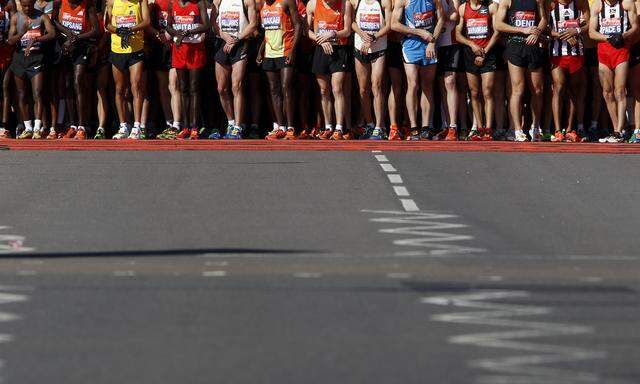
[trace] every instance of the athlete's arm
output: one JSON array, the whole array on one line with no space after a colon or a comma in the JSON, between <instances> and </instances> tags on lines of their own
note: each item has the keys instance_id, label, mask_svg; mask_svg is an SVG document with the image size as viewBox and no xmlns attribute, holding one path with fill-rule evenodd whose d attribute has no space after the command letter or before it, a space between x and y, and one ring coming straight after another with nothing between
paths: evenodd
<instances>
[{"instance_id":1,"label":"athlete's arm","mask_svg":"<svg viewBox=\"0 0 640 384\"><path fill-rule=\"evenodd\" d=\"M141 9L142 18L141 22L131 28L131 32L135 32L143 30L147 28L150 24L150 12L148 2L148 0L139 0Z\"/></svg>"},{"instance_id":2,"label":"athlete's arm","mask_svg":"<svg viewBox=\"0 0 640 384\"><path fill-rule=\"evenodd\" d=\"M86 11L88 16L87 19L91 28L87 32L79 34L76 38L79 39L93 39L99 36L99 25L96 8L95 6L95 2L91 1L87 1Z\"/></svg>"},{"instance_id":3,"label":"athlete's arm","mask_svg":"<svg viewBox=\"0 0 640 384\"><path fill-rule=\"evenodd\" d=\"M116 29L112 22L112 16L113 0L107 0L107 2L105 8L105 29L110 33L114 34L116 33Z\"/></svg>"},{"instance_id":4,"label":"athlete's arm","mask_svg":"<svg viewBox=\"0 0 640 384\"><path fill-rule=\"evenodd\" d=\"M392 11L393 12L391 4L391 0L382 0L381 5L384 11L385 22L385 26L381 29L375 34L375 38L377 39L388 34L391 30Z\"/></svg>"},{"instance_id":5,"label":"athlete's arm","mask_svg":"<svg viewBox=\"0 0 640 384\"><path fill-rule=\"evenodd\" d=\"M202 33L206 33L211 27L210 20L208 14L206 5L205 0L199 0L199 6L201 22L200 26L191 30L187 31L186 35L196 35Z\"/></svg>"},{"instance_id":6,"label":"athlete's arm","mask_svg":"<svg viewBox=\"0 0 640 384\"><path fill-rule=\"evenodd\" d=\"M34 39L35 42L47 42L52 40L55 39L56 35L56 30L51 20L47 14L43 14L42 16L42 20L45 28L46 34L39 36Z\"/></svg>"},{"instance_id":7,"label":"athlete's arm","mask_svg":"<svg viewBox=\"0 0 640 384\"><path fill-rule=\"evenodd\" d=\"M599 14L601 10L602 4L600 0L595 0L591 7L591 10L589 26L589 37L593 40L597 42L606 42L609 37L599 32Z\"/></svg>"},{"instance_id":8,"label":"athlete's arm","mask_svg":"<svg viewBox=\"0 0 640 384\"><path fill-rule=\"evenodd\" d=\"M258 25L255 0L244 0L244 3L247 9L248 24L244 31L242 31L238 37L238 40L246 39L252 36L257 29L257 23Z\"/></svg>"},{"instance_id":9,"label":"athlete's arm","mask_svg":"<svg viewBox=\"0 0 640 384\"><path fill-rule=\"evenodd\" d=\"M15 12L11 17L10 23L9 36L6 42L10 45L14 45L18 43L22 37L27 31L26 26L26 22L23 26L22 30L20 31L17 30L17 15Z\"/></svg>"},{"instance_id":10,"label":"athlete's arm","mask_svg":"<svg viewBox=\"0 0 640 384\"><path fill-rule=\"evenodd\" d=\"M540 33L540 32L544 31L547 27L548 23L548 19L546 5L546 1L544 0L537 0L538 13L540 17L540 20L538 24L537 28L539 32L537 34L539 37ZM537 33L533 33L531 34L535 34Z\"/></svg>"},{"instance_id":11,"label":"athlete's arm","mask_svg":"<svg viewBox=\"0 0 640 384\"><path fill-rule=\"evenodd\" d=\"M307 18L308 36L312 41L317 42L317 36L313 28L314 22L315 0L309 0L306 7Z\"/></svg>"},{"instance_id":12,"label":"athlete's arm","mask_svg":"<svg viewBox=\"0 0 640 384\"><path fill-rule=\"evenodd\" d=\"M622 6L626 11L627 9L630 26L629 30L623 32L622 36L625 41L631 41L635 38L638 31L638 18L636 9L635 4L633 0L623 0Z\"/></svg>"},{"instance_id":13,"label":"athlete's arm","mask_svg":"<svg viewBox=\"0 0 640 384\"><path fill-rule=\"evenodd\" d=\"M511 5L511 0L500 0L498 10L495 19L495 24L494 26L497 31L508 34L523 34L527 35L530 34L530 28L522 28L514 27L509 24L505 21L507 16L508 10Z\"/></svg>"},{"instance_id":14,"label":"athlete's arm","mask_svg":"<svg viewBox=\"0 0 640 384\"><path fill-rule=\"evenodd\" d=\"M294 38L290 52L288 57L285 60L288 65L294 64L298 45L302 35L302 25L295 1L289 0L285 0L286 5L288 8L291 19L294 29ZM262 39L263 50L264 49L265 39Z\"/></svg>"},{"instance_id":15,"label":"athlete's arm","mask_svg":"<svg viewBox=\"0 0 640 384\"><path fill-rule=\"evenodd\" d=\"M487 52L491 50L498 43L500 39L500 32L494 29L491 38L488 43L484 50ZM489 6L489 11L492 18L492 23L494 22L498 7L495 3L492 2Z\"/></svg>"},{"instance_id":16,"label":"athlete's arm","mask_svg":"<svg viewBox=\"0 0 640 384\"><path fill-rule=\"evenodd\" d=\"M477 56L484 55L484 50L470 39L469 39L463 34L465 20L463 14L464 15L465 10L467 2L459 6L458 11L459 15L462 15L459 19L455 29L456 36L456 40L460 43L467 46L472 49L473 53Z\"/></svg>"},{"instance_id":17,"label":"athlete's arm","mask_svg":"<svg viewBox=\"0 0 640 384\"><path fill-rule=\"evenodd\" d=\"M373 38L367 33L361 30L359 26L355 17L355 12L357 12L358 1L365 1L363 0L351 0L348 2L352 2L354 1L357 3L355 4L352 3L352 7L354 14L353 20L352 23L352 30L357 34L360 36L364 43L369 43L369 44L373 42Z\"/></svg>"},{"instance_id":18,"label":"athlete's arm","mask_svg":"<svg viewBox=\"0 0 640 384\"><path fill-rule=\"evenodd\" d=\"M442 6L441 0L435 0L434 2L436 10L436 14L437 20L431 40L428 40L429 43L435 45L441 34L444 27L444 10Z\"/></svg>"},{"instance_id":19,"label":"athlete's arm","mask_svg":"<svg viewBox=\"0 0 640 384\"><path fill-rule=\"evenodd\" d=\"M353 8L350 1L344 1L343 22L343 29L337 32L336 33L336 39L346 38L350 37L352 31L351 26L353 17L352 16Z\"/></svg>"},{"instance_id":20,"label":"athlete's arm","mask_svg":"<svg viewBox=\"0 0 640 384\"><path fill-rule=\"evenodd\" d=\"M414 28L410 28L403 24L402 22L405 5L407 0L397 0L393 8L392 20L391 27L392 30L400 33L406 35L413 35L419 37L425 41L429 41L433 40L433 35L427 31L423 29Z\"/></svg>"},{"instance_id":21,"label":"athlete's arm","mask_svg":"<svg viewBox=\"0 0 640 384\"><path fill-rule=\"evenodd\" d=\"M451 4L448 8L447 12L444 13L444 17L449 21L453 21L457 22L459 18L459 14L458 11L460 4L459 0L452 0L450 3L449 0L443 0L441 1L446 1Z\"/></svg>"}]
</instances>

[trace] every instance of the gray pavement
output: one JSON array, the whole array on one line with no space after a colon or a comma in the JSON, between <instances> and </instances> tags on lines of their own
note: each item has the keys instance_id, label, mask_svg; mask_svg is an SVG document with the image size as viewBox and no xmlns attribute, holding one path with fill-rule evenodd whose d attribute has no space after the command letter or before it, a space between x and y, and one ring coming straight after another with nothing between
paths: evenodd
<instances>
[{"instance_id":1,"label":"gray pavement","mask_svg":"<svg viewBox=\"0 0 640 384\"><path fill-rule=\"evenodd\" d=\"M0 377L7 383L381 383L640 383L640 333L637 326L640 315L640 240L636 237L639 213L634 205L640 190L636 175L640 157L615 155L371 152L3 152L0 158L0 228L0 249L0 321ZM407 212L400 199L412 200L420 210ZM22 245L9 235L24 237Z\"/></svg>"}]
</instances>

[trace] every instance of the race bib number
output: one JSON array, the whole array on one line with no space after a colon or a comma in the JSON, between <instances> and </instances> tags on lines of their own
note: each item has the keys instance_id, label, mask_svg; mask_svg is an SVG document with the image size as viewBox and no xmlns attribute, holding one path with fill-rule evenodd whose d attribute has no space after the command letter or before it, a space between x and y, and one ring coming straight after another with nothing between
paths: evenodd
<instances>
[{"instance_id":1,"label":"race bib number","mask_svg":"<svg viewBox=\"0 0 640 384\"><path fill-rule=\"evenodd\" d=\"M240 13L236 11L225 11L221 13L220 20L221 20L220 25L221 30L226 33L238 33L240 28Z\"/></svg>"},{"instance_id":2,"label":"race bib number","mask_svg":"<svg viewBox=\"0 0 640 384\"><path fill-rule=\"evenodd\" d=\"M470 39L484 39L488 37L489 30L488 19L484 18L473 18L467 20L467 34Z\"/></svg>"},{"instance_id":3,"label":"race bib number","mask_svg":"<svg viewBox=\"0 0 640 384\"><path fill-rule=\"evenodd\" d=\"M39 27L28 30L22 37L21 40L21 45L24 49L28 45L30 41L42 36L42 32ZM32 46L31 50L35 50L39 48L40 44L39 42L35 42Z\"/></svg>"},{"instance_id":4,"label":"race bib number","mask_svg":"<svg viewBox=\"0 0 640 384\"><path fill-rule=\"evenodd\" d=\"M175 15L174 18L174 29L178 31L190 31L197 28L201 26L201 25L194 15L182 16ZM203 34L196 34L187 36L181 41L184 43L192 43L190 44L201 43L203 40Z\"/></svg>"},{"instance_id":5,"label":"race bib number","mask_svg":"<svg viewBox=\"0 0 640 384\"><path fill-rule=\"evenodd\" d=\"M562 33L570 29L574 29L579 28L579 22L576 18L572 20L563 20L558 22L558 33Z\"/></svg>"},{"instance_id":6,"label":"race bib number","mask_svg":"<svg viewBox=\"0 0 640 384\"><path fill-rule=\"evenodd\" d=\"M425 29L429 29L433 27L433 23L434 15L432 10L427 10L429 11L418 13L414 13L414 18L413 16L414 24L415 28Z\"/></svg>"},{"instance_id":7,"label":"race bib number","mask_svg":"<svg viewBox=\"0 0 640 384\"><path fill-rule=\"evenodd\" d=\"M371 32L375 33L381 30L381 15L377 13L375 14L371 14L361 13L358 23L361 30L367 32Z\"/></svg>"},{"instance_id":8,"label":"race bib number","mask_svg":"<svg viewBox=\"0 0 640 384\"><path fill-rule=\"evenodd\" d=\"M84 18L82 17L74 16L67 13L64 13L62 17L61 23L64 27L69 29L77 33L81 33L83 29Z\"/></svg>"},{"instance_id":9,"label":"race bib number","mask_svg":"<svg viewBox=\"0 0 640 384\"><path fill-rule=\"evenodd\" d=\"M600 24L600 32L605 35L618 34L622 33L622 21L620 17L614 18L605 18L601 19Z\"/></svg>"},{"instance_id":10,"label":"race bib number","mask_svg":"<svg viewBox=\"0 0 640 384\"><path fill-rule=\"evenodd\" d=\"M535 26L536 16L535 11L517 11L514 16L514 26L518 28L527 28Z\"/></svg>"},{"instance_id":11,"label":"race bib number","mask_svg":"<svg viewBox=\"0 0 640 384\"><path fill-rule=\"evenodd\" d=\"M131 28L137 25L137 19L135 15L129 15L127 16L116 16L116 27Z\"/></svg>"},{"instance_id":12,"label":"race bib number","mask_svg":"<svg viewBox=\"0 0 640 384\"><path fill-rule=\"evenodd\" d=\"M265 30L281 30L281 16L279 11L275 11L265 10L262 14L262 25Z\"/></svg>"}]
</instances>

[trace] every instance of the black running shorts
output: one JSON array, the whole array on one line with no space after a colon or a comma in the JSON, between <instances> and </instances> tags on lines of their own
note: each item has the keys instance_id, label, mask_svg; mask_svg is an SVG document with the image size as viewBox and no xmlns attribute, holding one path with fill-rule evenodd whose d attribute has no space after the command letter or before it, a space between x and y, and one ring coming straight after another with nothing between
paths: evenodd
<instances>
[{"instance_id":1,"label":"black running shorts","mask_svg":"<svg viewBox=\"0 0 640 384\"><path fill-rule=\"evenodd\" d=\"M506 46L505 55L508 62L516 66L533 70L541 68L547 63L546 51L538 46L536 45L527 45L521 42L509 41Z\"/></svg>"},{"instance_id":2,"label":"black running shorts","mask_svg":"<svg viewBox=\"0 0 640 384\"><path fill-rule=\"evenodd\" d=\"M145 54L143 49L139 51L130 53L120 53L110 52L109 60L113 66L123 72L128 70L128 68L136 64L145 60Z\"/></svg>"},{"instance_id":3,"label":"black running shorts","mask_svg":"<svg viewBox=\"0 0 640 384\"><path fill-rule=\"evenodd\" d=\"M328 75L339 72L351 72L352 68L352 60L351 56L352 48L349 46L333 46L333 55L326 55L321 46L317 46L313 56L312 71L315 74L324 75Z\"/></svg>"},{"instance_id":4,"label":"black running shorts","mask_svg":"<svg viewBox=\"0 0 640 384\"><path fill-rule=\"evenodd\" d=\"M28 56L24 55L23 51L18 51L14 53L12 62L10 68L14 75L21 78L26 77L30 79L41 72L45 69L44 54L42 53L32 53Z\"/></svg>"}]
</instances>

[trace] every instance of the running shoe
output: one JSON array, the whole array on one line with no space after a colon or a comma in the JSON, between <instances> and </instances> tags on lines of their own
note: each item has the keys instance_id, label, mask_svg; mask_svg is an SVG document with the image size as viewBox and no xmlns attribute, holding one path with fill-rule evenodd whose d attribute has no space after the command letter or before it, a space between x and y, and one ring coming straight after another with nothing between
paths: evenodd
<instances>
[{"instance_id":1,"label":"running shoe","mask_svg":"<svg viewBox=\"0 0 640 384\"><path fill-rule=\"evenodd\" d=\"M532 142L539 142L543 141L543 137L541 129L539 127L537 128L531 128L529 131L529 135L531 139Z\"/></svg>"},{"instance_id":2,"label":"running shoe","mask_svg":"<svg viewBox=\"0 0 640 384\"><path fill-rule=\"evenodd\" d=\"M199 138L199 132L198 128L194 127L190 130L189 138L187 139L192 140L198 140Z\"/></svg>"},{"instance_id":3,"label":"running shoe","mask_svg":"<svg viewBox=\"0 0 640 384\"><path fill-rule=\"evenodd\" d=\"M86 138L86 134L85 130L81 129L78 129L74 137L74 140L85 140Z\"/></svg>"},{"instance_id":4,"label":"running shoe","mask_svg":"<svg viewBox=\"0 0 640 384\"><path fill-rule=\"evenodd\" d=\"M42 137L43 131L41 130L35 130L35 128L33 134L32 139L38 140L42 139L43 135Z\"/></svg>"},{"instance_id":5,"label":"running shoe","mask_svg":"<svg viewBox=\"0 0 640 384\"><path fill-rule=\"evenodd\" d=\"M224 134L223 138L225 139L229 139L231 138L230 136L231 132L234 128L234 126L230 124L227 125L225 136Z\"/></svg>"},{"instance_id":6,"label":"running shoe","mask_svg":"<svg viewBox=\"0 0 640 384\"><path fill-rule=\"evenodd\" d=\"M483 139L482 134L479 129L475 128L472 128L468 136L467 137L467 141L482 141Z\"/></svg>"},{"instance_id":7,"label":"running shoe","mask_svg":"<svg viewBox=\"0 0 640 384\"><path fill-rule=\"evenodd\" d=\"M191 131L187 128L182 128L178 134L176 135L176 139L184 140L189 138L190 132Z\"/></svg>"},{"instance_id":8,"label":"running shoe","mask_svg":"<svg viewBox=\"0 0 640 384\"><path fill-rule=\"evenodd\" d=\"M501 130L496 130L494 134L494 140L500 141L504 141L507 140L507 131L503 129L499 129Z\"/></svg>"},{"instance_id":9,"label":"running shoe","mask_svg":"<svg viewBox=\"0 0 640 384\"><path fill-rule=\"evenodd\" d=\"M140 128L138 128L134 127L131 131L129 137L128 135L128 139L133 140L140 140L141 136L141 132Z\"/></svg>"},{"instance_id":10,"label":"running shoe","mask_svg":"<svg viewBox=\"0 0 640 384\"><path fill-rule=\"evenodd\" d=\"M222 138L222 136L219 130L217 129L213 129L208 137L208 139L214 140L218 140Z\"/></svg>"},{"instance_id":11,"label":"running shoe","mask_svg":"<svg viewBox=\"0 0 640 384\"><path fill-rule=\"evenodd\" d=\"M551 142L562 142L565 140L565 136L563 132L561 131L556 131L552 137L551 138Z\"/></svg>"},{"instance_id":12,"label":"running shoe","mask_svg":"<svg viewBox=\"0 0 640 384\"><path fill-rule=\"evenodd\" d=\"M422 130L422 132L417 128L412 128L406 138L407 141L420 141L422 136L423 136L423 132L425 137L428 135L428 130Z\"/></svg>"},{"instance_id":13,"label":"running shoe","mask_svg":"<svg viewBox=\"0 0 640 384\"><path fill-rule=\"evenodd\" d=\"M511 129L508 129L505 135L505 140L508 141L516 141L516 135L515 130Z\"/></svg>"},{"instance_id":14,"label":"running shoe","mask_svg":"<svg viewBox=\"0 0 640 384\"><path fill-rule=\"evenodd\" d=\"M297 138L299 140L309 140L314 138L308 133L306 129L303 129L300 133Z\"/></svg>"},{"instance_id":15,"label":"running shoe","mask_svg":"<svg viewBox=\"0 0 640 384\"><path fill-rule=\"evenodd\" d=\"M566 133L564 141L566 142L575 143L580 142L580 138L578 134L574 131L573 130Z\"/></svg>"},{"instance_id":16,"label":"running shoe","mask_svg":"<svg viewBox=\"0 0 640 384\"><path fill-rule=\"evenodd\" d=\"M577 134L580 138L580 142L589 142L590 140L590 135L587 130L588 129L582 128L578 128L577 130Z\"/></svg>"},{"instance_id":17,"label":"running shoe","mask_svg":"<svg viewBox=\"0 0 640 384\"><path fill-rule=\"evenodd\" d=\"M369 137L369 140L383 140L384 138L384 131L380 128L375 126Z\"/></svg>"},{"instance_id":18,"label":"running shoe","mask_svg":"<svg viewBox=\"0 0 640 384\"><path fill-rule=\"evenodd\" d=\"M398 128L396 125L392 125L390 128L389 136L388 140L391 141L401 141L402 139L402 137Z\"/></svg>"},{"instance_id":19,"label":"running shoe","mask_svg":"<svg viewBox=\"0 0 640 384\"><path fill-rule=\"evenodd\" d=\"M147 139L146 128L147 127L142 127L140 128L139 139L141 140L145 140Z\"/></svg>"},{"instance_id":20,"label":"running shoe","mask_svg":"<svg viewBox=\"0 0 640 384\"><path fill-rule=\"evenodd\" d=\"M295 130L292 128L288 128L286 132L286 134L284 139L287 140L296 140L297 138L295 134Z\"/></svg>"},{"instance_id":21,"label":"running shoe","mask_svg":"<svg viewBox=\"0 0 640 384\"><path fill-rule=\"evenodd\" d=\"M130 133L128 127L121 127L118 131L112 138L114 140L121 140L126 139L128 138Z\"/></svg>"},{"instance_id":22,"label":"running shoe","mask_svg":"<svg viewBox=\"0 0 640 384\"><path fill-rule=\"evenodd\" d=\"M3 128L0 128L0 139L11 139L11 137L10 133L7 129Z\"/></svg>"},{"instance_id":23,"label":"running shoe","mask_svg":"<svg viewBox=\"0 0 640 384\"><path fill-rule=\"evenodd\" d=\"M228 139L234 140L238 140L242 139L242 128L239 126L235 126L229 133L227 136Z\"/></svg>"},{"instance_id":24,"label":"running shoe","mask_svg":"<svg viewBox=\"0 0 640 384\"><path fill-rule=\"evenodd\" d=\"M601 143L619 143L623 142L623 138L620 132L614 132L613 133L606 137L598 140Z\"/></svg>"},{"instance_id":25,"label":"running shoe","mask_svg":"<svg viewBox=\"0 0 640 384\"><path fill-rule=\"evenodd\" d=\"M366 124L368 125L358 127L356 133L357 131L357 138L361 140L365 140L369 139L372 133L375 128L376 127L370 124Z\"/></svg>"},{"instance_id":26,"label":"running shoe","mask_svg":"<svg viewBox=\"0 0 640 384\"><path fill-rule=\"evenodd\" d=\"M529 141L529 139L525 133L521 130L516 130L515 133L514 141L519 142L525 142Z\"/></svg>"},{"instance_id":27,"label":"running shoe","mask_svg":"<svg viewBox=\"0 0 640 384\"><path fill-rule=\"evenodd\" d=\"M331 140L337 140L335 141L345 140L342 130L336 129L331 136Z\"/></svg>"},{"instance_id":28,"label":"running shoe","mask_svg":"<svg viewBox=\"0 0 640 384\"><path fill-rule=\"evenodd\" d=\"M103 140L106 138L106 134L104 128L98 128L94 137L94 140Z\"/></svg>"},{"instance_id":29,"label":"running shoe","mask_svg":"<svg viewBox=\"0 0 640 384\"><path fill-rule=\"evenodd\" d=\"M283 139L287 136L287 132L281 129L278 128L273 130L265 137L265 139L270 141Z\"/></svg>"},{"instance_id":30,"label":"running shoe","mask_svg":"<svg viewBox=\"0 0 640 384\"><path fill-rule=\"evenodd\" d=\"M456 129L455 127L449 127L447 130L447 135L446 135L444 140L447 141L458 141Z\"/></svg>"},{"instance_id":31,"label":"running shoe","mask_svg":"<svg viewBox=\"0 0 640 384\"><path fill-rule=\"evenodd\" d=\"M493 134L492 129L488 128L483 128L482 131L482 141L493 141Z\"/></svg>"},{"instance_id":32,"label":"running shoe","mask_svg":"<svg viewBox=\"0 0 640 384\"><path fill-rule=\"evenodd\" d=\"M24 130L18 137L18 139L32 139L33 135L33 130Z\"/></svg>"},{"instance_id":33,"label":"running shoe","mask_svg":"<svg viewBox=\"0 0 640 384\"><path fill-rule=\"evenodd\" d=\"M318 138L321 140L330 140L332 136L334 130L326 129L324 131L319 134Z\"/></svg>"},{"instance_id":34,"label":"running shoe","mask_svg":"<svg viewBox=\"0 0 640 384\"><path fill-rule=\"evenodd\" d=\"M631 137L628 142L634 144L636 144L640 143L640 129L636 129L631 136Z\"/></svg>"},{"instance_id":35,"label":"running shoe","mask_svg":"<svg viewBox=\"0 0 640 384\"><path fill-rule=\"evenodd\" d=\"M259 139L261 138L260 129L258 125L256 124L251 124L246 133L246 137L249 139Z\"/></svg>"},{"instance_id":36,"label":"running shoe","mask_svg":"<svg viewBox=\"0 0 640 384\"><path fill-rule=\"evenodd\" d=\"M58 139L58 135L55 129L56 128L50 128L48 135L46 136L46 140L54 140Z\"/></svg>"},{"instance_id":37,"label":"running shoe","mask_svg":"<svg viewBox=\"0 0 640 384\"><path fill-rule=\"evenodd\" d=\"M156 138L162 140L175 140L179 132L178 128L172 127L167 127L166 129L159 134Z\"/></svg>"},{"instance_id":38,"label":"running shoe","mask_svg":"<svg viewBox=\"0 0 640 384\"><path fill-rule=\"evenodd\" d=\"M63 139L67 140L68 139L73 139L75 136L77 132L77 129L73 127L70 127L66 132L63 137Z\"/></svg>"}]
</instances>

